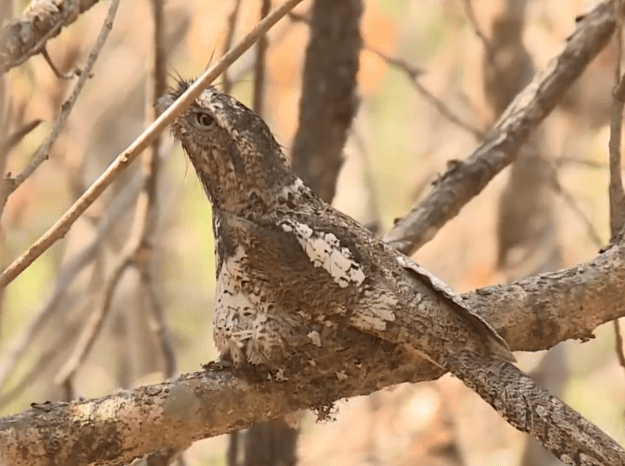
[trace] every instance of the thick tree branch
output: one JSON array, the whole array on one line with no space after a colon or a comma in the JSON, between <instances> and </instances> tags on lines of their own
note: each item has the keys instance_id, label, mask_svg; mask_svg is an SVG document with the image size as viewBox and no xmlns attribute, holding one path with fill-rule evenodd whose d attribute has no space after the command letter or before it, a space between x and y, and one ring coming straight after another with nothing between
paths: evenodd
<instances>
[{"instance_id":1,"label":"thick tree branch","mask_svg":"<svg viewBox=\"0 0 625 466\"><path fill-rule=\"evenodd\" d=\"M568 40L562 52L551 61L513 101L483 142L468 159L451 164L447 172L437 181L433 190L427 198L417 206L388 233L385 239L394 247L410 255L431 239L444 224L458 214L463 206L482 191L491 180L496 175L513 161L518 151L534 128L543 121L558 103L565 92L597 54L606 46L615 28L615 0L604 0L587 15L579 19L577 29Z\"/></svg>"},{"instance_id":2,"label":"thick tree branch","mask_svg":"<svg viewBox=\"0 0 625 466\"><path fill-rule=\"evenodd\" d=\"M495 285L462 295L468 306L474 309L491 322L510 345L512 350L535 351L549 348L562 341L569 339L585 340L594 338L592 332L599 325L625 315L625 309L622 304L625 296L625 245L614 246L590 261L568 269L532 276L507 285Z\"/></svg>"},{"instance_id":3,"label":"thick tree branch","mask_svg":"<svg viewBox=\"0 0 625 466\"><path fill-rule=\"evenodd\" d=\"M226 371L189 374L167 382L88 401L39 405L21 414L0 419L0 463L13 465L86 464L99 460L111 465L121 465L136 457L165 447L180 448L190 441L222 434L286 414L300 408L327 406L337 399L366 394L397 383L433 380L443 372L426 361L380 341L374 344L363 335L363 345L375 348L357 373L346 377L336 373L320 373L319 367L299 367L295 384L267 382L264 378L249 383ZM588 262L566 270L538 275L507 285L500 285L465 294L464 299L490 321L506 339L513 350L536 350L548 348L563 340L573 338L589 339L597 326L625 314L622 304L625 300L625 245L618 244ZM339 368L344 356L320 348L320 361L332 359Z\"/></svg>"},{"instance_id":4,"label":"thick tree branch","mask_svg":"<svg viewBox=\"0 0 625 466\"><path fill-rule=\"evenodd\" d=\"M19 18L14 19L0 29L0 60L2 73L23 63L30 57L43 51L47 41L59 34L63 27L68 26L78 19L79 15L95 5L99 0L41 0L32 2Z\"/></svg>"}]
</instances>

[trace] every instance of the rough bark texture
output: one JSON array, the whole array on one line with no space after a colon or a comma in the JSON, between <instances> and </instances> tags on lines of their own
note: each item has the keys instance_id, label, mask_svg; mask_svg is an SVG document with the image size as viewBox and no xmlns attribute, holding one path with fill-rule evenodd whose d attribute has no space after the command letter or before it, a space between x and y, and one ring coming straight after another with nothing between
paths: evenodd
<instances>
[{"instance_id":1,"label":"rough bark texture","mask_svg":"<svg viewBox=\"0 0 625 466\"><path fill-rule=\"evenodd\" d=\"M593 331L597 326L622 316L621 301L625 293L625 249L621 244L610 248L590 261L568 269L536 275L505 285L490 286L461 295L466 304L492 323L514 350L535 351L550 348L562 340L575 339L583 341L594 338Z\"/></svg>"},{"instance_id":2,"label":"rough bark texture","mask_svg":"<svg viewBox=\"0 0 625 466\"><path fill-rule=\"evenodd\" d=\"M523 147L512 166L507 185L500 200L497 235L498 245L498 266L508 282L531 275L562 268L562 261L554 203L555 192L550 187L553 169L547 161L542 148L544 144L544 128L539 127ZM483 59L485 95L495 117L499 118L513 99L531 81L534 71L533 61L523 42L526 8L526 0L504 0L502 12L494 18L491 27L490 46ZM568 374L564 346L560 345L548 352L541 362L541 378L537 381L533 373L531 377L555 396L561 396ZM563 465L560 461L533 438L528 437L523 462L524 466L544 465Z\"/></svg>"},{"instance_id":3,"label":"rough bark texture","mask_svg":"<svg viewBox=\"0 0 625 466\"><path fill-rule=\"evenodd\" d=\"M521 431L536 434L542 444L564 462L576 465L624 465L625 461L621 449L595 426L576 413L565 409L563 404L546 390L536 385L534 381L509 363L489 361L474 353L462 353L458 356L455 374L462 378L463 382L477 393L492 406L509 422Z\"/></svg>"},{"instance_id":4,"label":"rough bark texture","mask_svg":"<svg viewBox=\"0 0 625 466\"><path fill-rule=\"evenodd\" d=\"M121 465L137 457L167 446L174 448L187 446L188 442L244 428L261 421L285 415L296 409L327 406L336 399L370 393L396 383L434 380L444 372L427 361L388 349L385 356L368 360L359 377L327 380L303 374L296 385L263 381L248 382L226 371L188 374L164 383L117 393L99 399L46 405L0 419L0 464L40 466L54 464L85 465L97 460L110 460L112 465ZM529 351L548 348L567 338L591 338L593 329L603 323L625 315L621 304L625 299L625 245L613 247L589 262L567 270L531 277L509 285L499 285L464 294L465 300L491 322L500 333L505 335L512 349Z\"/></svg>"},{"instance_id":5,"label":"rough bark texture","mask_svg":"<svg viewBox=\"0 0 625 466\"><path fill-rule=\"evenodd\" d=\"M566 91L590 62L606 45L615 29L614 0L602 2L578 22L576 31L569 38L563 51L518 95L480 146L468 159L451 164L449 169L437 182L431 194L398 223L385 239L394 247L405 253L412 253L431 239L444 224L459 213L461 208L482 190L490 180L514 160L519 149L527 140L531 132L551 111L558 103Z\"/></svg>"},{"instance_id":6,"label":"rough bark texture","mask_svg":"<svg viewBox=\"0 0 625 466\"><path fill-rule=\"evenodd\" d=\"M12 20L0 30L0 61L3 72L21 64L33 55L40 53L48 40L58 35L63 27L67 26L76 21L79 15L96 4L99 0L42 0L32 2L19 18Z\"/></svg>"},{"instance_id":7,"label":"rough bark texture","mask_svg":"<svg viewBox=\"0 0 625 466\"><path fill-rule=\"evenodd\" d=\"M300 104L299 125L292 149L292 165L294 172L326 202L331 202L334 196L337 176L343 161L342 153L349 129L358 106L358 100L356 94L356 75L358 71L358 59L362 41L360 36L359 25L362 8L362 0L316 0L313 5L310 29L311 36L306 55L302 94Z\"/></svg>"},{"instance_id":8,"label":"rough bark texture","mask_svg":"<svg viewBox=\"0 0 625 466\"><path fill-rule=\"evenodd\" d=\"M567 349L565 345L558 345L547 352L536 369L535 369L528 375L540 385L556 396L561 396L567 384L569 377L569 369L567 359ZM562 466L563 463L543 447L541 443L530 437L529 437L519 466Z\"/></svg>"}]
</instances>

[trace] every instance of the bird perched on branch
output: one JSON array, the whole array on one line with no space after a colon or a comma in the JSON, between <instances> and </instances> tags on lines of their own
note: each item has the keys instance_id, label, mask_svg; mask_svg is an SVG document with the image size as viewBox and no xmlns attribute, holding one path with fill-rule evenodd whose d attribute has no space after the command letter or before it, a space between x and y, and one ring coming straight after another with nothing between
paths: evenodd
<instances>
[{"instance_id":1,"label":"bird perched on branch","mask_svg":"<svg viewBox=\"0 0 625 466\"><path fill-rule=\"evenodd\" d=\"M172 123L173 136L181 142L194 167L213 208L217 285L214 318L214 340L222 358L239 367L247 364L264 366L279 376L284 364L293 354L306 355L335 345L336 329L353 329L406 348L459 377L518 429L531 433L564 462L577 465L625 465L625 452L612 439L510 364L514 359L506 343L488 323L470 309L447 286L403 254L390 247L357 222L326 204L294 175L281 148L262 118L233 98L209 87ZM168 106L191 85L183 81L161 99L161 106Z\"/></svg>"}]
</instances>

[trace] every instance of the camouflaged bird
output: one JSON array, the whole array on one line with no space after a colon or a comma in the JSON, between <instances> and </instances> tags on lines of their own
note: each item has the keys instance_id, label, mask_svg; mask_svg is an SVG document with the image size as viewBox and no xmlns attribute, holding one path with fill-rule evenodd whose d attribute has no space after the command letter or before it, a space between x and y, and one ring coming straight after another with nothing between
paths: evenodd
<instances>
[{"instance_id":1,"label":"camouflaged bird","mask_svg":"<svg viewBox=\"0 0 625 466\"><path fill-rule=\"evenodd\" d=\"M294 353L314 354L314 348L337 348L336 329L351 328L407 348L459 377L516 427L534 434L544 445L568 464L625 465L625 452L605 434L555 397L550 395L508 362L515 361L506 343L486 321L466 307L449 288L410 259L383 242L357 222L326 204L294 175L282 150L264 121L251 110L233 98L209 87L171 124L174 137L182 142L213 207L217 285L214 318L214 341L222 357L237 366L262 365L277 373L286 359ZM189 87L190 82L182 82L160 101L167 107Z\"/></svg>"}]
</instances>

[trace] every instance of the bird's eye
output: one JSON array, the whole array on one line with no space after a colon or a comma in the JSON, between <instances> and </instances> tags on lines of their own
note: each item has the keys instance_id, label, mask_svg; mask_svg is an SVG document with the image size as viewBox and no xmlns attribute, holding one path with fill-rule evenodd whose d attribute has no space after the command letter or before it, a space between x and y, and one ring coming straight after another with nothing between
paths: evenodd
<instances>
[{"instance_id":1,"label":"bird's eye","mask_svg":"<svg viewBox=\"0 0 625 466\"><path fill-rule=\"evenodd\" d=\"M195 122L198 127L202 129L207 129L211 127L214 123L214 118L210 115L206 113L200 112L195 114Z\"/></svg>"}]
</instances>

